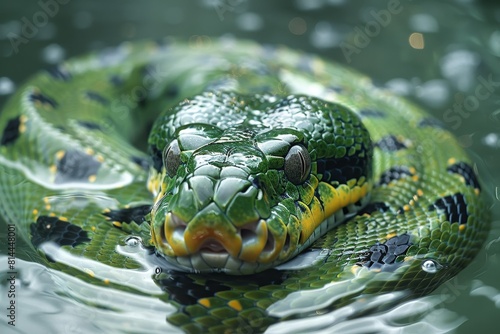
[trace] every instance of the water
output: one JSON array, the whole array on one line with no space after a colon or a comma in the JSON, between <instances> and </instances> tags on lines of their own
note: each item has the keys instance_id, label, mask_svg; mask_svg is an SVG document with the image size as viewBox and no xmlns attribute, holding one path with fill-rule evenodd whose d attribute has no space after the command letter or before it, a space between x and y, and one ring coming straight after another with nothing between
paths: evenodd
<instances>
[{"instance_id":1,"label":"water","mask_svg":"<svg viewBox=\"0 0 500 334\"><path fill-rule=\"evenodd\" d=\"M59 4L44 8L38 2L25 0L0 4L0 106L4 104L10 93L37 70L59 60L118 43L124 39L158 38L167 35L179 36L195 43L212 36L228 35L255 40L262 43L281 44L319 54L370 75L378 85L385 86L425 107L452 130L472 155L491 203L493 214L493 227L486 244L474 263L430 296L403 304L390 311L349 321L349 310L324 314L313 324L308 322L271 327L271 333L314 328L319 332L365 333L370 331L414 333L425 331L429 333L470 333L478 331L493 332L497 327L497 317L500 311L500 208L500 176L497 172L500 160L500 68L500 6L493 1L456 0L452 1L365 1L326 0L266 1L225 0L169 1L99 0L47 2ZM18 239L17 252L21 280L17 284L19 314L17 332L88 332L93 331L122 332L140 328L139 332L176 332L163 319L173 310L167 305L133 293L95 288L65 274L47 271L44 267L33 263L22 242ZM134 282L144 282L145 293L156 294L155 287L146 283L152 273L146 269L129 278ZM0 291L2 301L8 293L4 268L6 257L0 257L2 280ZM7 228L3 223L0 229L0 240L6 240ZM82 265L98 269L98 265L87 263ZM3 317L0 326L6 326Z\"/></svg>"}]
</instances>

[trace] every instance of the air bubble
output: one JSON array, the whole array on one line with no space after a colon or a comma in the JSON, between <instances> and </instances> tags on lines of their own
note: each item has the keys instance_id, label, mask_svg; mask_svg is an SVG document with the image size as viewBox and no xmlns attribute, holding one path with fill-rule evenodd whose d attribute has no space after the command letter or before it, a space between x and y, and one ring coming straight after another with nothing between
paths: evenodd
<instances>
[{"instance_id":1,"label":"air bubble","mask_svg":"<svg viewBox=\"0 0 500 334\"><path fill-rule=\"evenodd\" d=\"M0 97L1 95L5 95L12 94L15 90L15 85L12 80L6 77L0 77Z\"/></svg>"},{"instance_id":2,"label":"air bubble","mask_svg":"<svg viewBox=\"0 0 500 334\"><path fill-rule=\"evenodd\" d=\"M433 273L437 273L442 267L440 264L433 260L427 260L422 263L422 268L425 272L435 274Z\"/></svg>"},{"instance_id":3,"label":"air bubble","mask_svg":"<svg viewBox=\"0 0 500 334\"><path fill-rule=\"evenodd\" d=\"M132 247L136 247L140 245L141 241L142 241L140 237L133 236L129 236L125 241L126 245Z\"/></svg>"}]
</instances>

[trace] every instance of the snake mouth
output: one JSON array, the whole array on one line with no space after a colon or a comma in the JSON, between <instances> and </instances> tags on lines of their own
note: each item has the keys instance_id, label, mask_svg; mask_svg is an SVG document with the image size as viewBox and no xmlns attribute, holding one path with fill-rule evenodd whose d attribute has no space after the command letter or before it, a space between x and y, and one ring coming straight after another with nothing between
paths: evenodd
<instances>
[{"instance_id":1,"label":"snake mouth","mask_svg":"<svg viewBox=\"0 0 500 334\"><path fill-rule=\"evenodd\" d=\"M260 219L237 227L223 219L224 215L219 215L217 219L211 220L206 217L200 220L193 220L187 223L174 213L168 212L159 232L161 236L162 249L167 248L170 252L165 254L175 259L179 262L192 269L198 269L202 267L216 269L227 268L228 262L241 264L246 263L254 264L270 262L278 256L279 250L278 244L273 234L269 232L266 220Z\"/></svg>"}]
</instances>

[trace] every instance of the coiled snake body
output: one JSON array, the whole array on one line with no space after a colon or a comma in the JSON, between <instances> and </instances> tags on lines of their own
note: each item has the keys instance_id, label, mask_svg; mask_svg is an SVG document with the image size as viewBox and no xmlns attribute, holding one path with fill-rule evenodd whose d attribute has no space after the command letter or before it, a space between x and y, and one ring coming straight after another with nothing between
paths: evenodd
<instances>
[{"instance_id":1,"label":"coiled snake body","mask_svg":"<svg viewBox=\"0 0 500 334\"><path fill-rule=\"evenodd\" d=\"M470 161L451 134L437 121L410 103L372 85L370 79L319 58L280 47L264 47L248 42L220 41L194 46L168 39L161 42L130 43L67 62L35 76L17 92L0 114L0 209L6 221L15 225L24 238L41 251L47 265L96 284L125 290L118 281L71 266L46 252L46 244L115 268L139 269L144 264L115 250L118 245L125 245L131 236L140 237L151 261L164 269L152 277L165 292L158 298L179 308L166 321L188 332L260 332L280 321L324 313L386 292L401 291L407 297L427 294L466 266L475 257L489 229L489 212L481 198L481 188ZM286 262L298 256L304 262L298 267ZM153 123L145 152L145 136Z\"/></svg>"}]
</instances>

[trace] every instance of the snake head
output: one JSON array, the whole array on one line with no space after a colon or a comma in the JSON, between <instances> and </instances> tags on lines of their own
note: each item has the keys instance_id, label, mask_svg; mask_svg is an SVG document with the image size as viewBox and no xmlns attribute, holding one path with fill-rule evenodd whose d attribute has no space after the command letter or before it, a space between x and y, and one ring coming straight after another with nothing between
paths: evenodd
<instances>
[{"instance_id":1,"label":"snake head","mask_svg":"<svg viewBox=\"0 0 500 334\"><path fill-rule=\"evenodd\" d=\"M345 112L338 106L317 99L291 96L284 98L239 96L233 93L206 93L178 106L156 124L149 141L156 147L151 152L161 152L161 165L151 171L149 187L157 195L151 216L152 239L157 251L168 261L187 270L206 272L220 271L235 274L255 273L277 265L292 258L335 224L333 215L349 205L359 202L369 189L367 179L371 146L362 142L367 136L355 118L333 125L331 113L337 111L337 118L345 117ZM347 139L351 144L350 155L336 149L335 136L330 140L327 131L334 131L338 126L338 135L347 132ZM343 166L347 161L355 165Z\"/></svg>"}]
</instances>

